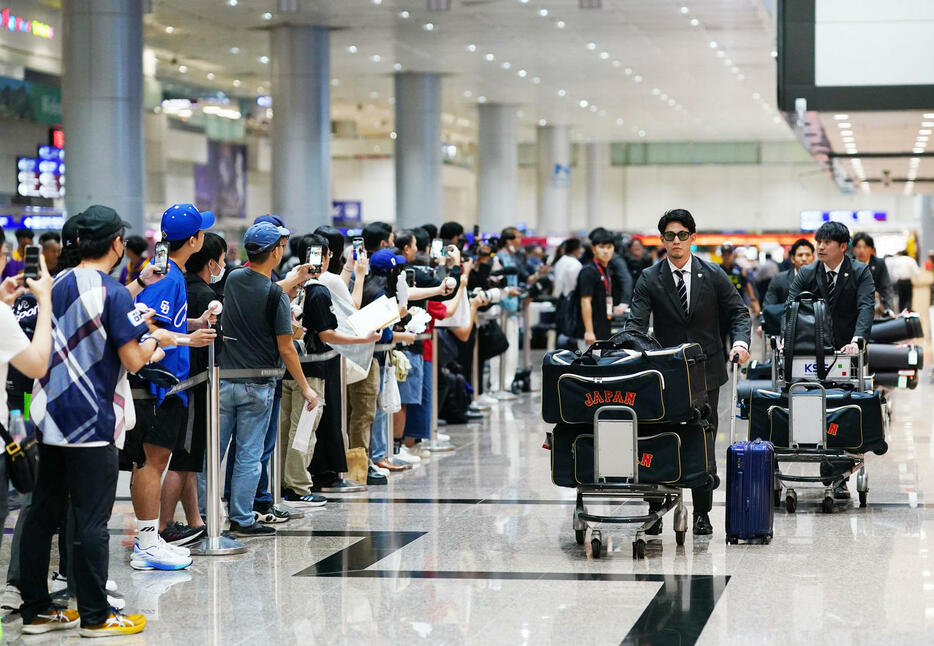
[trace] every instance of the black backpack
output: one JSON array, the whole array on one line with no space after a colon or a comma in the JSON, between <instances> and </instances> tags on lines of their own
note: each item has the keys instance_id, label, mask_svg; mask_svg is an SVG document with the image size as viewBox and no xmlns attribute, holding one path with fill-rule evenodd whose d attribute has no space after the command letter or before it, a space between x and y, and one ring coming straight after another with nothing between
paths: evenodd
<instances>
[{"instance_id":1,"label":"black backpack","mask_svg":"<svg viewBox=\"0 0 934 646\"><path fill-rule=\"evenodd\" d=\"M556 331L564 336L575 339L583 338L584 334L584 330L580 300L576 287L567 295L559 298L556 305L555 319Z\"/></svg>"},{"instance_id":2,"label":"black backpack","mask_svg":"<svg viewBox=\"0 0 934 646\"><path fill-rule=\"evenodd\" d=\"M827 377L828 369L824 358L828 355L832 358L835 354L832 321L824 301L810 292L802 292L786 307L783 338L784 346L785 376L786 380L790 379L792 372L792 361L795 356L815 356L818 377L821 381Z\"/></svg>"}]
</instances>

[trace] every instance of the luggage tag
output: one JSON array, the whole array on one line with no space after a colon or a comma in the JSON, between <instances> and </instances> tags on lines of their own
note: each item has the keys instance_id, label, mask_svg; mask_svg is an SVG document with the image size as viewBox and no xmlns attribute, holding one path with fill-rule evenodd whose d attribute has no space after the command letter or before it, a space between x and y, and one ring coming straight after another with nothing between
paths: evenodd
<instances>
[{"instance_id":1,"label":"luggage tag","mask_svg":"<svg viewBox=\"0 0 934 646\"><path fill-rule=\"evenodd\" d=\"M608 320L612 319L613 307L613 303L612 296L606 296L606 317Z\"/></svg>"},{"instance_id":2,"label":"luggage tag","mask_svg":"<svg viewBox=\"0 0 934 646\"><path fill-rule=\"evenodd\" d=\"M913 348L908 352L908 364L914 366L918 364L918 354L917 349Z\"/></svg>"}]
</instances>

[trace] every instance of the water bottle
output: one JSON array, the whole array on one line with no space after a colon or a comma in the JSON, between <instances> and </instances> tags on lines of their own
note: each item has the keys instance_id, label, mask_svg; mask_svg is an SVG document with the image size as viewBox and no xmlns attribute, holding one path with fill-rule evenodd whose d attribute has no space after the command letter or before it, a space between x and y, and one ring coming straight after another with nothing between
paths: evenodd
<instances>
[{"instance_id":1,"label":"water bottle","mask_svg":"<svg viewBox=\"0 0 934 646\"><path fill-rule=\"evenodd\" d=\"M9 433L14 442L21 443L25 440L26 436L25 426L22 411L18 410L13 410L10 415L9 426Z\"/></svg>"}]
</instances>

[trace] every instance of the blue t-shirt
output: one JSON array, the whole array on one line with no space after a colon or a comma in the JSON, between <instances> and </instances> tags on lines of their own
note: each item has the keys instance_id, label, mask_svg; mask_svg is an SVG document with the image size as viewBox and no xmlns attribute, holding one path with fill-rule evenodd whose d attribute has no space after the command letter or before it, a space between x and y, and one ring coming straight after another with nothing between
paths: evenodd
<instances>
[{"instance_id":1,"label":"blue t-shirt","mask_svg":"<svg viewBox=\"0 0 934 646\"><path fill-rule=\"evenodd\" d=\"M116 430L117 383L125 373L117 350L131 340L140 338L147 328L127 289L110 276L96 270L76 268L61 272L54 281L52 291L52 348L48 372L38 382L39 389L34 393L30 411L43 442L49 444L85 444L93 442L113 443Z\"/></svg>"},{"instance_id":2,"label":"blue t-shirt","mask_svg":"<svg viewBox=\"0 0 934 646\"><path fill-rule=\"evenodd\" d=\"M173 260L169 259L167 273L164 278L146 287L137 297L137 302L142 303L156 311L152 320L158 325L174 333L188 334L187 322L188 314L186 281L184 273ZM182 380L187 379L189 375L190 360L188 345L164 348L165 357L158 363ZM150 383L150 392L157 397L160 406L168 390ZM188 401L186 390L177 394L186 405Z\"/></svg>"}]
</instances>

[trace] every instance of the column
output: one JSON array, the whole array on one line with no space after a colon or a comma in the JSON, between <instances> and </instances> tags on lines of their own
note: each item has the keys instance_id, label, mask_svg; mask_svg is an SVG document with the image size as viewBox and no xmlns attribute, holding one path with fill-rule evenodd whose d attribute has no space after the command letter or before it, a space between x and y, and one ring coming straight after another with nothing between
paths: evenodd
<instances>
[{"instance_id":1,"label":"column","mask_svg":"<svg viewBox=\"0 0 934 646\"><path fill-rule=\"evenodd\" d=\"M63 32L62 61L63 122L66 138L67 186L65 204L67 213L74 214L95 203L110 206L132 225L134 233L142 234L144 218L144 176L142 122L142 8L140 0L67 0L62 7Z\"/></svg>"},{"instance_id":2,"label":"column","mask_svg":"<svg viewBox=\"0 0 934 646\"><path fill-rule=\"evenodd\" d=\"M538 141L538 219L537 234L542 235L565 235L569 231L570 211L570 189L571 155L569 129L566 125L539 126L537 131Z\"/></svg>"},{"instance_id":3,"label":"column","mask_svg":"<svg viewBox=\"0 0 934 646\"><path fill-rule=\"evenodd\" d=\"M934 198L930 195L914 195L913 200L914 219L920 223L920 230L918 244L919 265L924 268L929 255L934 249ZM932 273L928 271L923 271L913 280L912 309L920 314L925 338L931 338L933 322L930 317Z\"/></svg>"},{"instance_id":4,"label":"column","mask_svg":"<svg viewBox=\"0 0 934 646\"><path fill-rule=\"evenodd\" d=\"M395 77L395 131L397 135L395 142L396 228L412 228L427 223L442 224L441 101L441 75L431 73L397 73Z\"/></svg>"},{"instance_id":5,"label":"column","mask_svg":"<svg viewBox=\"0 0 934 646\"><path fill-rule=\"evenodd\" d=\"M599 226L601 222L600 212L601 208L603 174L607 159L607 145L603 143L591 142L586 144L587 190L587 230L590 231Z\"/></svg>"},{"instance_id":6,"label":"column","mask_svg":"<svg viewBox=\"0 0 934 646\"><path fill-rule=\"evenodd\" d=\"M485 233L499 231L507 224L514 224L516 219L518 184L518 148L516 107L512 105L496 104L478 104L478 200L477 204L479 229Z\"/></svg>"},{"instance_id":7,"label":"column","mask_svg":"<svg viewBox=\"0 0 934 646\"><path fill-rule=\"evenodd\" d=\"M328 28L287 25L281 25L271 29L271 68L273 112L271 145L271 197L273 212L281 216L289 227L302 231L310 231L323 224L331 224L331 198L329 39Z\"/></svg>"}]
</instances>

